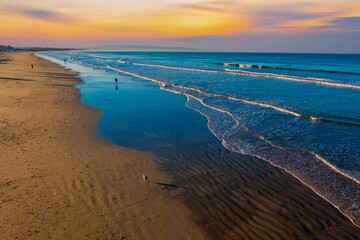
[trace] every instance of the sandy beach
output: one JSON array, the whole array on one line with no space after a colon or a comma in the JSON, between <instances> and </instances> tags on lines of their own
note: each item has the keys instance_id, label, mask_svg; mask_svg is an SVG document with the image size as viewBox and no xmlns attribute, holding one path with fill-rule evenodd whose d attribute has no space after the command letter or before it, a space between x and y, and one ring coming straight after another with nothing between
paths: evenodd
<instances>
[{"instance_id":1,"label":"sandy beach","mask_svg":"<svg viewBox=\"0 0 360 240\"><path fill-rule=\"evenodd\" d=\"M291 175L259 159L231 152L225 149L206 127L206 118L199 115L199 124L206 130L195 143L162 142L152 149L153 154L116 146L98 138L94 130L101 112L80 103L78 90L72 86L80 84L78 74L28 53L12 53L6 55L11 59L0 65L0 159L2 166L0 170L0 223L0 239L186 239L359 239L360 229L331 205ZM186 116L180 114L174 117L186 122ZM189 128L186 123L173 131ZM167 188L166 184L173 186L185 186L185 188ZM150 180L146 183L142 178L144 172ZM144 121L143 117L136 120L132 124ZM191 118L191 123L197 127L196 121Z\"/></svg>"},{"instance_id":2,"label":"sandy beach","mask_svg":"<svg viewBox=\"0 0 360 240\"><path fill-rule=\"evenodd\" d=\"M153 155L112 145L96 138L94 130L99 114L97 110L81 105L78 98L78 90L72 86L80 83L77 74L34 56L30 53L12 53L7 55L11 60L0 65L0 159L1 163L0 176L0 239L175 239L200 239L204 237L202 229L196 225L190 216L190 212L182 203L167 196L155 182L167 183L169 179L155 168ZM143 172L149 176L150 182L145 182L142 178ZM30 64L35 65L32 70Z\"/></svg>"}]
</instances>

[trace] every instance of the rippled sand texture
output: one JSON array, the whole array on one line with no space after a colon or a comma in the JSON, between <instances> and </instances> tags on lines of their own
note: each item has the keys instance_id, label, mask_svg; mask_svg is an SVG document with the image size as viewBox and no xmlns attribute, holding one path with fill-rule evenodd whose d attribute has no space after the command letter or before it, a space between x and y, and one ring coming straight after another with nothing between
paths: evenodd
<instances>
[{"instance_id":1,"label":"rippled sand texture","mask_svg":"<svg viewBox=\"0 0 360 240\"><path fill-rule=\"evenodd\" d=\"M190 211L179 201L172 199L171 194L163 191L161 186L153 183L150 179L155 178L164 183L169 183L167 177L156 170L153 155L133 150L118 147L97 139L94 134L94 128L100 112L79 104L77 90L70 86L78 84L76 74L51 63L33 56L29 53L14 53L7 56L12 60L0 65L0 223L0 239L156 239L203 239L203 230L191 220ZM149 174L150 182L145 182L142 178L143 173ZM29 65L34 63L34 69Z\"/></svg>"},{"instance_id":2,"label":"rippled sand texture","mask_svg":"<svg viewBox=\"0 0 360 240\"><path fill-rule=\"evenodd\" d=\"M187 188L178 190L187 204L194 212L194 219L199 223L209 236L215 239L360 239L360 229L354 225L335 208L302 184L289 174L282 171L261 160L230 152L226 149L215 139L192 145L182 145L174 146L163 152L162 164L164 169L171 172L175 180L172 184Z\"/></svg>"}]
</instances>

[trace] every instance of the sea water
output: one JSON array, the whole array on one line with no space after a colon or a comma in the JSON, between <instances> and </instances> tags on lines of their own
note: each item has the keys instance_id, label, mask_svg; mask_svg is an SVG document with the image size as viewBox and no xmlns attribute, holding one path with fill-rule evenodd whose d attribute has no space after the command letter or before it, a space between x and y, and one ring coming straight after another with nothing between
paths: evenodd
<instances>
[{"instance_id":1,"label":"sea water","mask_svg":"<svg viewBox=\"0 0 360 240\"><path fill-rule=\"evenodd\" d=\"M80 72L90 68L129 77L136 83L148 82L157 85L162 89L171 93L181 94L186 97L185 105L208 118L208 128L228 150L258 157L290 173L312 189L319 195L331 203L357 224L360 220L360 65L360 55L322 54L241 53L127 52L95 51L42 52L40 56L64 65L75 66ZM86 84L92 84L91 80L83 79ZM139 90L138 94L146 94L146 90ZM177 127L164 122L169 127ZM159 117L160 121L167 119Z\"/></svg>"}]
</instances>

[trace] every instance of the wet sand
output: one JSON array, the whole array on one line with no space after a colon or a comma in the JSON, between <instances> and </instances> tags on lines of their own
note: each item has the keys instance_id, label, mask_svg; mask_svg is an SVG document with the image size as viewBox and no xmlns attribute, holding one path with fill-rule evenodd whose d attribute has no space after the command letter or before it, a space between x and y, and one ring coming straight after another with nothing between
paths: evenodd
<instances>
[{"instance_id":1,"label":"wet sand","mask_svg":"<svg viewBox=\"0 0 360 240\"><path fill-rule=\"evenodd\" d=\"M155 168L155 156L147 153L119 147L98 139L95 135L94 130L100 111L79 104L78 90L72 86L80 83L76 73L66 70L54 64L36 57L29 53L12 53L7 55L12 60L0 65L0 210L0 239L204 239L203 231L191 218L191 213L183 203L175 199L152 180L168 183L169 179ZM149 174L150 182L145 182L142 178L143 173ZM34 63L34 69L29 65Z\"/></svg>"},{"instance_id":2,"label":"wet sand","mask_svg":"<svg viewBox=\"0 0 360 240\"><path fill-rule=\"evenodd\" d=\"M182 199L192 211L194 215L194 219L206 232L213 239L360 239L360 229L352 223L334 207L301 183L291 175L259 159L231 152L226 149L214 138L209 138L194 144L174 145L168 149L168 153L158 154L163 170L169 173L175 179L171 184L187 187L187 189L178 190L178 197Z\"/></svg>"}]
</instances>

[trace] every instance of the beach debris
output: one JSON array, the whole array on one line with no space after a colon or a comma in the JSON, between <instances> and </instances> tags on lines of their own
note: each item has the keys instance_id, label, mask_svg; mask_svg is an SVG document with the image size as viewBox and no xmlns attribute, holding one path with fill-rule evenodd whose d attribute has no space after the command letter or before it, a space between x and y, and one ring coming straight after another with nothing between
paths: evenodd
<instances>
[{"instance_id":1,"label":"beach debris","mask_svg":"<svg viewBox=\"0 0 360 240\"><path fill-rule=\"evenodd\" d=\"M148 181L148 177L144 174L143 175L143 179L146 181Z\"/></svg>"}]
</instances>

